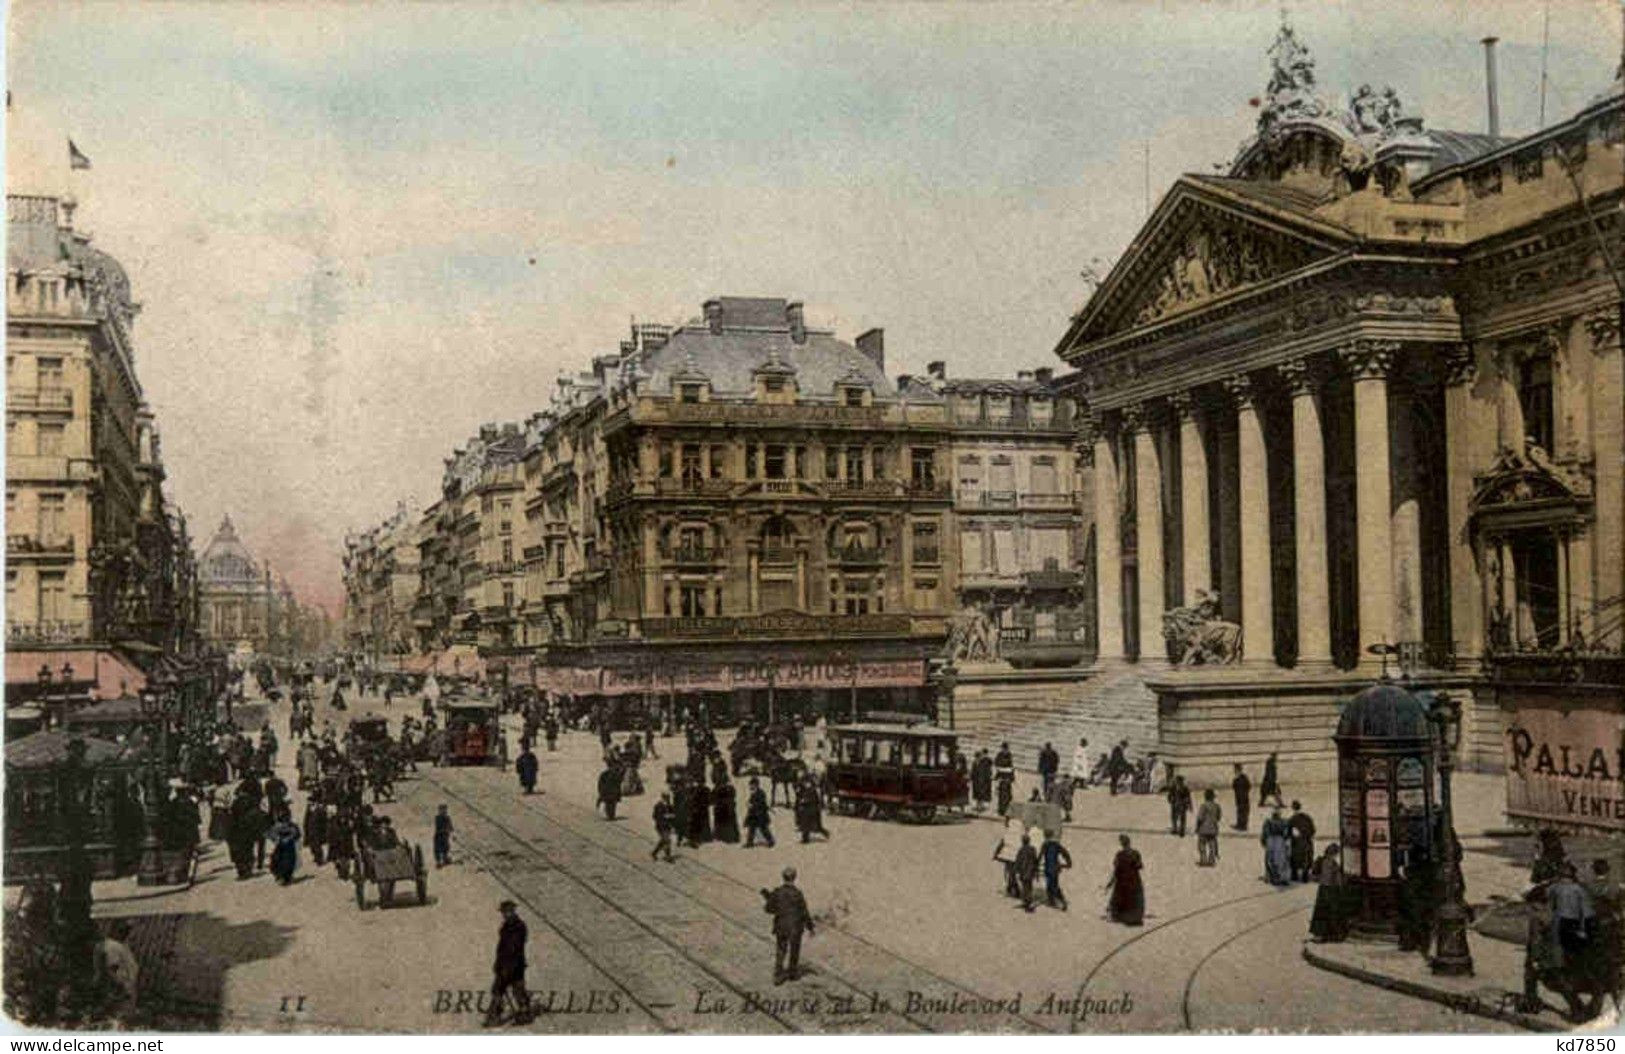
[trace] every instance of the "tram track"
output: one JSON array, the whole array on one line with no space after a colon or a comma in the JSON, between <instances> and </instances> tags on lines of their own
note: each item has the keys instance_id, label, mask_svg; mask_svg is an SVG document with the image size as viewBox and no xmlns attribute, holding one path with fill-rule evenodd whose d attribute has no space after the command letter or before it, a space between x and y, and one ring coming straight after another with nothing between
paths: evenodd
<instances>
[{"instance_id":1,"label":"tram track","mask_svg":"<svg viewBox=\"0 0 1625 1054\"><path fill-rule=\"evenodd\" d=\"M586 834L585 830L610 832L637 845L641 854L648 842L626 826L602 823L594 810L560 796L551 796L549 800L593 821L584 829L571 827L543 812L533 799L520 797L517 804L527 811L534 812L608 851L612 851L595 838ZM960 982L936 972L926 966L848 930L842 929L840 935L877 955L884 956L944 986L982 1002L992 1002L995 998L987 996ZM754 887L733 875L704 862L691 853L682 856L682 862L728 884L755 893ZM632 865L653 880L719 914L723 913L662 877L662 873L635 858ZM1055 1033L1054 1028L1037 1019L1024 1015L1015 1015L1015 1019L1042 1033ZM749 935L771 946L771 942L756 930L744 927ZM839 978L854 990L863 991L862 987L844 977Z\"/></svg>"},{"instance_id":2,"label":"tram track","mask_svg":"<svg viewBox=\"0 0 1625 1054\"><path fill-rule=\"evenodd\" d=\"M1243 937L1253 935L1258 929L1282 920L1311 910L1312 905L1302 905L1272 916L1260 922L1239 930L1206 952L1190 971L1183 987L1181 999L1181 1019L1186 1032L1195 1032L1191 1003L1196 979L1205 966L1227 948Z\"/></svg>"},{"instance_id":3,"label":"tram track","mask_svg":"<svg viewBox=\"0 0 1625 1054\"><path fill-rule=\"evenodd\" d=\"M809 977L831 981L845 990L855 1011L834 1016L806 1002L807 992L762 995L734 972L722 968L726 955L713 956L717 963L708 963L692 950L693 944L717 943L716 922L728 929L727 941L738 940L734 930L770 950L773 942L760 933L601 844L542 812L534 814L568 837L606 856L609 866L596 872L561 859L562 855L537 846L536 842L562 842L558 835L527 839L481 804L466 788L453 787L438 773L431 783L532 856L546 861L548 871L561 875L602 905L714 983L712 987L732 994L734 1010L750 1006L750 1014L727 1013L702 1019L680 1031L715 1031L705 1026L742 1024L747 1031L760 1031L759 1021L770 1020L786 1032L875 1031L906 1031L876 1026L875 1014L863 1011L869 993L822 965ZM688 927L690 943L680 942L626 909L601 887L614 885L626 869L703 912L713 926L707 927L689 911L661 919L669 926ZM923 1018L893 1009L889 1014L923 1032L941 1031ZM508 888L513 888L489 857L481 861ZM600 970L612 972L576 943L571 944ZM620 882L622 893L634 893L631 883ZM653 1006L654 1010L675 1010L676 1004ZM468 848L468 839L459 837L459 843ZM533 912L546 910L531 902ZM670 1028L669 1014L661 1022Z\"/></svg>"}]
</instances>

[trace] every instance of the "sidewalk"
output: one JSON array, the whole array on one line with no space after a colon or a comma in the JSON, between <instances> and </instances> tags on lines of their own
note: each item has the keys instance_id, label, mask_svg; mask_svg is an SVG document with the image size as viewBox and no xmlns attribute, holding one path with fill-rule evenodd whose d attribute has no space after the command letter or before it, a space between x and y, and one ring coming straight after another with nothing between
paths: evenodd
<instances>
[{"instance_id":1,"label":"sidewalk","mask_svg":"<svg viewBox=\"0 0 1625 1054\"><path fill-rule=\"evenodd\" d=\"M1521 989L1524 949L1508 942L1470 935L1475 975L1457 978L1433 974L1426 958L1416 952L1401 952L1395 944L1349 940L1337 943L1305 943L1302 956L1316 967L1409 996L1430 1000L1461 1012L1504 1021L1535 1032L1562 1032L1609 1027L1613 1014L1589 1025L1575 1025L1547 1001L1539 1013L1527 1014L1516 1008ZM1506 987L1509 982L1519 985L1514 990Z\"/></svg>"}]
</instances>

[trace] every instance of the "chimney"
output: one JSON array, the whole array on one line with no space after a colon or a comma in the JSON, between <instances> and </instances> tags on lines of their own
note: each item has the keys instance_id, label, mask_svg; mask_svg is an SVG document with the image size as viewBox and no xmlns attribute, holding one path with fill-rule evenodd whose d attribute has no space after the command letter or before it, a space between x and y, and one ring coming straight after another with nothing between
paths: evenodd
<instances>
[{"instance_id":1,"label":"chimney","mask_svg":"<svg viewBox=\"0 0 1625 1054\"><path fill-rule=\"evenodd\" d=\"M723 313L721 300L713 299L705 302L703 306L704 314L710 332L714 334L720 334L722 330Z\"/></svg>"},{"instance_id":2,"label":"chimney","mask_svg":"<svg viewBox=\"0 0 1625 1054\"><path fill-rule=\"evenodd\" d=\"M897 376L896 381L896 385L899 392L906 391L914 379L913 375L905 373Z\"/></svg>"},{"instance_id":3,"label":"chimney","mask_svg":"<svg viewBox=\"0 0 1625 1054\"><path fill-rule=\"evenodd\" d=\"M868 330L858 336L855 340L855 346L880 369L884 371L884 329L876 327Z\"/></svg>"},{"instance_id":4,"label":"chimney","mask_svg":"<svg viewBox=\"0 0 1625 1054\"><path fill-rule=\"evenodd\" d=\"M1033 379L1039 383L1045 385L1049 385L1053 380L1054 372L1052 367L1044 367L1033 370Z\"/></svg>"},{"instance_id":5,"label":"chimney","mask_svg":"<svg viewBox=\"0 0 1625 1054\"><path fill-rule=\"evenodd\" d=\"M946 380L946 363L942 360L937 360L927 363L927 373L930 378L936 380Z\"/></svg>"},{"instance_id":6,"label":"chimney","mask_svg":"<svg viewBox=\"0 0 1625 1054\"><path fill-rule=\"evenodd\" d=\"M786 303L785 313L786 321L788 325L792 342L796 344L804 344L806 340L806 332L802 302L794 301Z\"/></svg>"},{"instance_id":7,"label":"chimney","mask_svg":"<svg viewBox=\"0 0 1625 1054\"><path fill-rule=\"evenodd\" d=\"M1486 85L1488 113L1488 135L1499 136L1499 123L1497 77L1495 54L1495 48L1498 38L1494 36L1487 36L1481 40L1485 50Z\"/></svg>"}]
</instances>

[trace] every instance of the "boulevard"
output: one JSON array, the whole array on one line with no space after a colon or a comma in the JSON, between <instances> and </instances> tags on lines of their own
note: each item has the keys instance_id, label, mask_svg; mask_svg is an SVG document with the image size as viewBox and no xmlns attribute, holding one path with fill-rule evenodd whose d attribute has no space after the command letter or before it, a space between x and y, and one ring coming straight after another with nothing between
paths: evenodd
<instances>
[{"instance_id":1,"label":"boulevard","mask_svg":"<svg viewBox=\"0 0 1625 1054\"><path fill-rule=\"evenodd\" d=\"M1264 882L1256 834L1225 833L1217 869L1196 869L1194 840L1161 832L1167 809L1161 797L1085 791L1065 840L1077 865L1062 878L1073 908L1026 914L1001 892L1002 876L990 856L1001 825L982 817L946 819L927 826L828 816L831 840L800 844L788 809L774 809L774 849L716 844L678 850L675 864L649 859L656 834L649 814L662 766L683 746L677 737L657 739L662 758L644 763L650 794L625 800L618 820L607 822L593 806L600 753L595 735L571 731L542 759L539 792L525 797L509 769L421 766L397 785L397 801L376 806L408 841L428 845L434 809L447 803L456 828L451 866L430 871L428 907L403 897L390 909L356 908L351 887L302 851L297 883L276 888L267 872L237 883L220 846L206 848L197 887L152 898L98 888L98 905L109 914L208 914L231 931L280 933L276 953L232 965L222 980L215 1028L274 1030L452 1032L478 1029L487 995L500 900L512 898L530 927L531 990L543 1012L521 1029L542 1032L1115 1032L1245 1030L1512 1031L1507 1026L1318 971L1300 958L1314 887L1277 889ZM787 865L797 868L819 928L803 947L807 976L780 987L771 983L772 939L759 894ZM1146 861L1148 915L1141 929L1106 920L1102 886L1119 830L1131 831ZM1519 891L1519 868L1471 838L1466 866L1474 898ZM317 707L317 724L417 713L418 699L351 696L345 713ZM293 784L285 705L268 704L280 742L279 773ZM1306 808L1330 807L1330 788L1303 788Z\"/></svg>"}]
</instances>

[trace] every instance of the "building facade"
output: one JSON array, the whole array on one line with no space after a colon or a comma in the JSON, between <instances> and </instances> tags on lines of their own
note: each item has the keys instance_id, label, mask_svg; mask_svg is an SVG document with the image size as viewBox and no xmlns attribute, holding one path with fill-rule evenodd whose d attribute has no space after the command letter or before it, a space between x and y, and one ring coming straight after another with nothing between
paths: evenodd
<instances>
[{"instance_id":1,"label":"building facade","mask_svg":"<svg viewBox=\"0 0 1625 1054\"><path fill-rule=\"evenodd\" d=\"M1056 346L1090 415L1099 654L1104 662L1140 662L1160 697L1163 756L1200 768L1281 749L1284 758L1329 759L1330 710L1349 676L1369 677L1387 645L1417 674L1473 692L1474 751L1498 759L1510 715L1494 685L1504 659L1548 653L1621 654L1620 601L1625 585L1620 320L1621 99L1619 85L1571 119L1524 138L1434 130L1402 109L1396 93L1361 88L1344 106L1317 95L1312 57L1290 29L1283 27L1257 129L1226 175L1188 175L1177 181ZM1164 639L1164 614L1205 598L1239 631L1241 666L1225 673L1159 672L1180 649Z\"/></svg>"},{"instance_id":2,"label":"building facade","mask_svg":"<svg viewBox=\"0 0 1625 1054\"><path fill-rule=\"evenodd\" d=\"M194 569L183 518L166 500L158 430L137 378L131 330L138 310L124 269L72 225L73 203L55 196L8 194L7 375L7 685L33 684L39 666L70 671L57 679L103 695L140 686L139 668L152 655L189 648L195 641ZM98 655L107 653L105 677Z\"/></svg>"},{"instance_id":3,"label":"building facade","mask_svg":"<svg viewBox=\"0 0 1625 1054\"><path fill-rule=\"evenodd\" d=\"M255 560L227 514L208 543L199 562L199 602L201 634L210 647L219 652L281 657L303 656L319 653L332 645L326 612L302 605L286 581L275 574L269 563Z\"/></svg>"},{"instance_id":4,"label":"building facade","mask_svg":"<svg viewBox=\"0 0 1625 1054\"><path fill-rule=\"evenodd\" d=\"M420 520L403 501L392 515L371 529L347 537L344 564L346 590L345 648L379 663L386 657L407 655L416 651L412 612L419 594Z\"/></svg>"}]
</instances>

